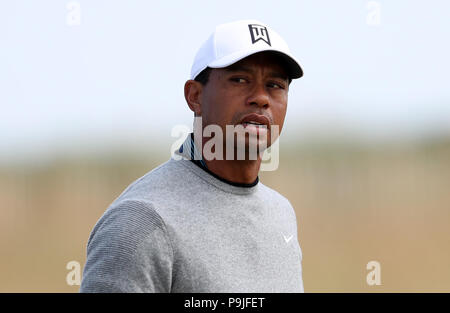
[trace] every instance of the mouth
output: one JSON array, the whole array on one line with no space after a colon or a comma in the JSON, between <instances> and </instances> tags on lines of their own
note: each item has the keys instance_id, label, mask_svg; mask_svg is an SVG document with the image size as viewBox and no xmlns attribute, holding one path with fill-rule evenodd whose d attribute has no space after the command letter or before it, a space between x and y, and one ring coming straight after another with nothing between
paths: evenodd
<instances>
[{"instance_id":1,"label":"mouth","mask_svg":"<svg viewBox=\"0 0 450 313\"><path fill-rule=\"evenodd\" d=\"M269 129L270 123L270 122L269 118L263 115L258 114L254 113L250 113L252 114L245 115L242 119L238 125L243 125L244 128L246 132L248 132L250 136L254 137L256 136L262 139L262 138L266 138Z\"/></svg>"},{"instance_id":2,"label":"mouth","mask_svg":"<svg viewBox=\"0 0 450 313\"><path fill-rule=\"evenodd\" d=\"M270 124L270 120L266 116L257 114L256 113L252 113L243 117L239 124L243 125L244 127L245 128L250 127L265 128L269 128Z\"/></svg>"}]
</instances>

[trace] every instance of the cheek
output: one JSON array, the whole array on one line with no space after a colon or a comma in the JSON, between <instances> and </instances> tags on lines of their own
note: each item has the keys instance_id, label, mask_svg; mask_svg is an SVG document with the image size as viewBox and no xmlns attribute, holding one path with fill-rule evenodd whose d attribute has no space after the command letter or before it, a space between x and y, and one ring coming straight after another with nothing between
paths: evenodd
<instances>
[{"instance_id":1,"label":"cheek","mask_svg":"<svg viewBox=\"0 0 450 313\"><path fill-rule=\"evenodd\" d=\"M203 99L202 108L202 116L204 125L208 125L215 124L221 126L230 123L230 115L231 107L228 101L229 98L226 93L220 90L216 90L215 92L204 95Z\"/></svg>"},{"instance_id":2,"label":"cheek","mask_svg":"<svg viewBox=\"0 0 450 313\"><path fill-rule=\"evenodd\" d=\"M279 102L273 106L273 112L272 110L274 122L274 124L276 124L280 126L280 132L283 125L286 114L287 108L287 102Z\"/></svg>"},{"instance_id":3,"label":"cheek","mask_svg":"<svg viewBox=\"0 0 450 313\"><path fill-rule=\"evenodd\" d=\"M210 120L214 120L217 124L222 125L233 124L234 116L244 109L243 104L246 98L234 90L232 90L225 88L216 88L216 90L206 95L205 99L207 103L207 112L205 112L210 119Z\"/></svg>"}]
</instances>

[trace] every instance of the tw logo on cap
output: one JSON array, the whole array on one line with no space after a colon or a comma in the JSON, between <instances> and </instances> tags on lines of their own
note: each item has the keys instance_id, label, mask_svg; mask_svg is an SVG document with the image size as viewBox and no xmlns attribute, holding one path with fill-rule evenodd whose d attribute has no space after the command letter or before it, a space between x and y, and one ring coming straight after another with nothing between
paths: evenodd
<instances>
[{"instance_id":1,"label":"tw logo on cap","mask_svg":"<svg viewBox=\"0 0 450 313\"><path fill-rule=\"evenodd\" d=\"M252 41L252 44L256 43L257 41L262 40L268 44L270 46L271 46L270 39L268 33L268 31L266 27L258 24L248 24Z\"/></svg>"}]
</instances>

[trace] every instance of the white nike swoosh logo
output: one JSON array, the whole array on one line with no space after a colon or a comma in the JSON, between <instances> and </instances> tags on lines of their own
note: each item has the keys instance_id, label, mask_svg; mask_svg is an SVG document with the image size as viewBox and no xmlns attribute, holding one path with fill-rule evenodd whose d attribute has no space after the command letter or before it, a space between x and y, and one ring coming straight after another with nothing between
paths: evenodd
<instances>
[{"instance_id":1,"label":"white nike swoosh logo","mask_svg":"<svg viewBox=\"0 0 450 313\"><path fill-rule=\"evenodd\" d=\"M289 236L290 237L286 237L284 234L283 236L286 243L290 243L289 242L293 237L293 235Z\"/></svg>"}]
</instances>

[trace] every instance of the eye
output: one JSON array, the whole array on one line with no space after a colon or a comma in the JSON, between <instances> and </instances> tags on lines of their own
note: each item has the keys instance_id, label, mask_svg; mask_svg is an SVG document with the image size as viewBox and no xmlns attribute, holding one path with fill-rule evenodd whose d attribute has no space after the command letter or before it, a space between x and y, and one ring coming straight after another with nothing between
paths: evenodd
<instances>
[{"instance_id":1,"label":"eye","mask_svg":"<svg viewBox=\"0 0 450 313\"><path fill-rule=\"evenodd\" d=\"M239 83L244 83L248 81L244 78L240 77L234 77L229 79L231 80L231 81Z\"/></svg>"},{"instance_id":2,"label":"eye","mask_svg":"<svg viewBox=\"0 0 450 313\"><path fill-rule=\"evenodd\" d=\"M285 89L285 86L283 84L275 82L269 82L267 85L268 87L278 89Z\"/></svg>"}]
</instances>

